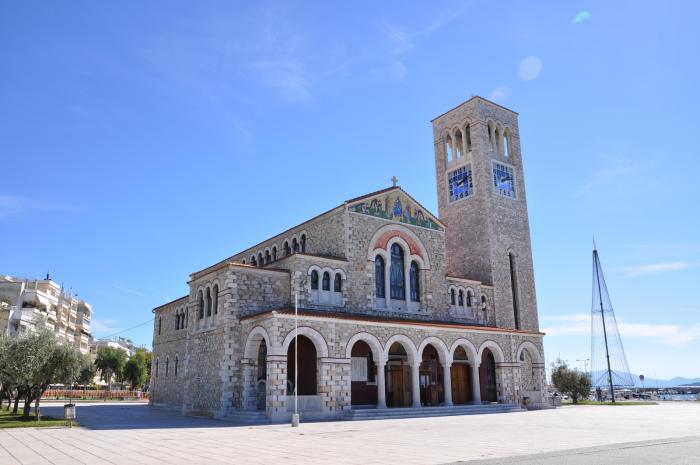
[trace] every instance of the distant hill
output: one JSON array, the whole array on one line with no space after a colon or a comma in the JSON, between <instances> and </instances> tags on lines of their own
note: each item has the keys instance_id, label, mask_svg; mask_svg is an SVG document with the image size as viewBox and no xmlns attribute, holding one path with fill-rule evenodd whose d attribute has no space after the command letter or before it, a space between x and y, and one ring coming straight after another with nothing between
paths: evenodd
<instances>
[{"instance_id":1,"label":"distant hill","mask_svg":"<svg viewBox=\"0 0 700 465\"><path fill-rule=\"evenodd\" d=\"M644 383L644 387L649 388L653 388L657 387L662 388L667 388L683 386L700 386L700 378L693 378L675 377L668 380L645 377ZM631 374L631 375L636 387L643 387L638 374ZM593 373L598 376L604 372Z\"/></svg>"}]
</instances>

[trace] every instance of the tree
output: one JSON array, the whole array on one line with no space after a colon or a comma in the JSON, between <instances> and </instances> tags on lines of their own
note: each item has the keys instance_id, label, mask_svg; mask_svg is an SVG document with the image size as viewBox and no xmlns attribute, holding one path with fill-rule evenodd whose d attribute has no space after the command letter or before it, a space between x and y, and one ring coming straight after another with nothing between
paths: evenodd
<instances>
[{"instance_id":1,"label":"tree","mask_svg":"<svg viewBox=\"0 0 700 465\"><path fill-rule=\"evenodd\" d=\"M146 379L144 380L144 384L150 382L150 377L152 366L152 352L151 352L144 348L137 348L135 353L142 353L146 361Z\"/></svg>"},{"instance_id":2,"label":"tree","mask_svg":"<svg viewBox=\"0 0 700 465\"><path fill-rule=\"evenodd\" d=\"M124 371L124 379L130 382L132 390L146 382L147 378L147 357L144 351L136 351L125 364Z\"/></svg>"},{"instance_id":3,"label":"tree","mask_svg":"<svg viewBox=\"0 0 700 465\"><path fill-rule=\"evenodd\" d=\"M49 385L57 383L72 384L77 377L84 359L83 355L76 348L66 345L59 344L54 338L54 343L50 355L39 368L38 372L34 376L34 382L31 389L31 395L36 399L35 404L35 414L38 421L40 417L39 410L40 400ZM25 406L25 415L29 414L28 413Z\"/></svg>"},{"instance_id":4,"label":"tree","mask_svg":"<svg viewBox=\"0 0 700 465\"><path fill-rule=\"evenodd\" d=\"M92 383L96 373L96 368L92 361L88 355L84 355L82 360L81 367L76 380L77 383L83 385L84 389L87 384Z\"/></svg>"},{"instance_id":5,"label":"tree","mask_svg":"<svg viewBox=\"0 0 700 465\"><path fill-rule=\"evenodd\" d=\"M565 361L559 359L552 364L552 381L556 388L561 392L570 395L574 404L578 403L579 398L586 398L590 393L591 383L589 374L576 369L569 368Z\"/></svg>"},{"instance_id":6,"label":"tree","mask_svg":"<svg viewBox=\"0 0 700 465\"><path fill-rule=\"evenodd\" d=\"M35 333L22 337L3 340L0 344L0 378L5 392L15 392L13 413L17 413L20 399L25 401L23 412L25 416L29 415L32 402L36 399L35 410L38 415L40 399L50 384L70 381L73 375L80 368L81 354L72 347L60 344L52 331L42 328Z\"/></svg>"},{"instance_id":7,"label":"tree","mask_svg":"<svg viewBox=\"0 0 700 465\"><path fill-rule=\"evenodd\" d=\"M97 356L94 364L97 369L101 371L101 379L105 381L110 385L115 377L117 381L123 380L123 371L127 358L126 352L120 349L111 347L103 347L97 350Z\"/></svg>"}]
</instances>

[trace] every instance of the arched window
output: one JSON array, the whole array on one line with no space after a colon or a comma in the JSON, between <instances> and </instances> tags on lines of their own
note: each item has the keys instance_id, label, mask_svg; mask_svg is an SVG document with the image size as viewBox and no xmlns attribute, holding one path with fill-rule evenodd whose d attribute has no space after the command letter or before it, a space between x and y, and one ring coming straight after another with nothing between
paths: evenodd
<instances>
[{"instance_id":1,"label":"arched window","mask_svg":"<svg viewBox=\"0 0 700 465\"><path fill-rule=\"evenodd\" d=\"M292 241L292 249L294 253L300 252L299 251L299 246L298 242L296 238L295 237Z\"/></svg>"},{"instance_id":2,"label":"arched window","mask_svg":"<svg viewBox=\"0 0 700 465\"><path fill-rule=\"evenodd\" d=\"M481 296L481 301L482 307L486 308L486 296L484 295Z\"/></svg>"},{"instance_id":3,"label":"arched window","mask_svg":"<svg viewBox=\"0 0 700 465\"><path fill-rule=\"evenodd\" d=\"M158 322L158 332L159 336L161 334L162 324L162 317L159 317Z\"/></svg>"},{"instance_id":4,"label":"arched window","mask_svg":"<svg viewBox=\"0 0 700 465\"><path fill-rule=\"evenodd\" d=\"M465 133L466 147L467 152L470 152L472 149L471 134L471 130L470 125L467 125L465 129Z\"/></svg>"},{"instance_id":5,"label":"arched window","mask_svg":"<svg viewBox=\"0 0 700 465\"><path fill-rule=\"evenodd\" d=\"M176 312L175 317L175 329L176 331L180 329L180 317L179 312Z\"/></svg>"},{"instance_id":6,"label":"arched window","mask_svg":"<svg viewBox=\"0 0 700 465\"><path fill-rule=\"evenodd\" d=\"M456 290L452 289L450 291L450 297L451 305L453 305L453 307L456 303L456 300L455 291Z\"/></svg>"},{"instance_id":7,"label":"arched window","mask_svg":"<svg viewBox=\"0 0 700 465\"><path fill-rule=\"evenodd\" d=\"M301 252L304 253L306 252L306 235L304 234L302 234L300 240L300 242Z\"/></svg>"},{"instance_id":8,"label":"arched window","mask_svg":"<svg viewBox=\"0 0 700 465\"><path fill-rule=\"evenodd\" d=\"M452 161L453 157L453 152L452 139L450 135L447 135L445 143L446 157L447 162L448 162Z\"/></svg>"},{"instance_id":9,"label":"arched window","mask_svg":"<svg viewBox=\"0 0 700 465\"><path fill-rule=\"evenodd\" d=\"M165 372L165 376L167 377L169 373L169 357L170 356L166 357Z\"/></svg>"},{"instance_id":10,"label":"arched window","mask_svg":"<svg viewBox=\"0 0 700 465\"><path fill-rule=\"evenodd\" d=\"M342 290L342 279L340 273L336 273L334 277L334 292L341 292Z\"/></svg>"},{"instance_id":11,"label":"arched window","mask_svg":"<svg viewBox=\"0 0 700 465\"><path fill-rule=\"evenodd\" d=\"M376 298L385 298L385 265L383 257L377 255L375 258L375 276Z\"/></svg>"},{"instance_id":12,"label":"arched window","mask_svg":"<svg viewBox=\"0 0 700 465\"><path fill-rule=\"evenodd\" d=\"M514 253L509 253L508 257L509 259L512 295L513 309L515 328L520 330L520 322L519 301L518 286L516 265Z\"/></svg>"},{"instance_id":13,"label":"arched window","mask_svg":"<svg viewBox=\"0 0 700 465\"><path fill-rule=\"evenodd\" d=\"M244 265L246 264L246 260L244 258L242 261L243 266Z\"/></svg>"},{"instance_id":14,"label":"arched window","mask_svg":"<svg viewBox=\"0 0 700 465\"><path fill-rule=\"evenodd\" d=\"M218 314L218 295L219 291L218 284L215 284L213 288L213 311L214 315Z\"/></svg>"},{"instance_id":15,"label":"arched window","mask_svg":"<svg viewBox=\"0 0 700 465\"><path fill-rule=\"evenodd\" d=\"M464 304L463 290L459 290L458 297L458 306L462 307Z\"/></svg>"},{"instance_id":16,"label":"arched window","mask_svg":"<svg viewBox=\"0 0 700 465\"><path fill-rule=\"evenodd\" d=\"M502 133L501 129L497 127L494 132L495 136L496 151L498 155L503 155L503 148L502 141L503 143Z\"/></svg>"},{"instance_id":17,"label":"arched window","mask_svg":"<svg viewBox=\"0 0 700 465\"><path fill-rule=\"evenodd\" d=\"M455 132L455 152L457 159L462 158L463 154L463 151L464 143L461 131L458 128Z\"/></svg>"},{"instance_id":18,"label":"arched window","mask_svg":"<svg viewBox=\"0 0 700 465\"><path fill-rule=\"evenodd\" d=\"M323 274L322 281L322 290L325 291L329 291L330 289L330 276L328 272L324 272Z\"/></svg>"},{"instance_id":19,"label":"arched window","mask_svg":"<svg viewBox=\"0 0 700 465\"><path fill-rule=\"evenodd\" d=\"M269 250L265 252L265 263L268 264L271 262L271 257L270 252Z\"/></svg>"},{"instance_id":20,"label":"arched window","mask_svg":"<svg viewBox=\"0 0 700 465\"><path fill-rule=\"evenodd\" d=\"M261 267L264 265L264 259L262 253L259 253L258 256L258 266Z\"/></svg>"},{"instance_id":21,"label":"arched window","mask_svg":"<svg viewBox=\"0 0 700 465\"><path fill-rule=\"evenodd\" d=\"M472 303L473 297L473 295L471 290L468 290L467 293L467 307L472 307L473 301Z\"/></svg>"},{"instance_id":22,"label":"arched window","mask_svg":"<svg viewBox=\"0 0 700 465\"><path fill-rule=\"evenodd\" d=\"M397 244L393 244L391 248L390 284L390 294L392 299L399 300L405 300L405 287L404 264L404 253L402 248Z\"/></svg>"},{"instance_id":23,"label":"arched window","mask_svg":"<svg viewBox=\"0 0 700 465\"><path fill-rule=\"evenodd\" d=\"M411 301L418 302L420 301L419 272L418 264L412 260L410 268L410 295Z\"/></svg>"},{"instance_id":24,"label":"arched window","mask_svg":"<svg viewBox=\"0 0 700 465\"><path fill-rule=\"evenodd\" d=\"M174 374L176 378L178 375L179 357L180 356L176 355L174 363Z\"/></svg>"},{"instance_id":25,"label":"arched window","mask_svg":"<svg viewBox=\"0 0 700 465\"><path fill-rule=\"evenodd\" d=\"M155 376L158 377L159 375L159 361L160 360L156 359L155 364Z\"/></svg>"},{"instance_id":26,"label":"arched window","mask_svg":"<svg viewBox=\"0 0 700 465\"><path fill-rule=\"evenodd\" d=\"M206 315L207 317L211 316L212 312L212 305L211 292L210 288L207 288L206 291L205 304L206 302Z\"/></svg>"},{"instance_id":27,"label":"arched window","mask_svg":"<svg viewBox=\"0 0 700 465\"><path fill-rule=\"evenodd\" d=\"M319 279L318 272L314 269L311 273L311 289L314 290L318 290L318 283Z\"/></svg>"},{"instance_id":28,"label":"arched window","mask_svg":"<svg viewBox=\"0 0 700 465\"><path fill-rule=\"evenodd\" d=\"M275 245L272 250L272 258L273 262L277 260L277 248Z\"/></svg>"},{"instance_id":29,"label":"arched window","mask_svg":"<svg viewBox=\"0 0 700 465\"><path fill-rule=\"evenodd\" d=\"M201 290L198 293L197 301L198 303L198 316L199 320L204 318L204 303L203 294Z\"/></svg>"},{"instance_id":30,"label":"arched window","mask_svg":"<svg viewBox=\"0 0 700 465\"><path fill-rule=\"evenodd\" d=\"M257 261L254 255L253 258L252 256L250 262L252 266L257 266Z\"/></svg>"},{"instance_id":31,"label":"arched window","mask_svg":"<svg viewBox=\"0 0 700 465\"><path fill-rule=\"evenodd\" d=\"M503 153L506 158L510 157L510 146L509 135L507 131L505 131L503 137Z\"/></svg>"},{"instance_id":32,"label":"arched window","mask_svg":"<svg viewBox=\"0 0 700 465\"><path fill-rule=\"evenodd\" d=\"M288 240L287 242L286 240L284 243L284 252L285 256L286 256L290 255L291 251Z\"/></svg>"}]
</instances>

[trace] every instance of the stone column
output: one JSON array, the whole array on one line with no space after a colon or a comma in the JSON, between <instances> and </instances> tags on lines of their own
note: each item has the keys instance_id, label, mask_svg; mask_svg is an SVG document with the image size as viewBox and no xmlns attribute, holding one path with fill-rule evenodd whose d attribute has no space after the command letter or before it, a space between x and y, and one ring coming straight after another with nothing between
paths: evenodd
<instances>
[{"instance_id":1,"label":"stone column","mask_svg":"<svg viewBox=\"0 0 700 465\"><path fill-rule=\"evenodd\" d=\"M287 359L285 355L268 355L267 360L267 377L268 381L267 392L267 416L273 420L282 419L286 419L286 397Z\"/></svg>"},{"instance_id":2,"label":"stone column","mask_svg":"<svg viewBox=\"0 0 700 465\"><path fill-rule=\"evenodd\" d=\"M452 406L453 404L452 398L451 373L451 363L445 363L443 366L444 373L443 377L444 397L444 406Z\"/></svg>"},{"instance_id":3,"label":"stone column","mask_svg":"<svg viewBox=\"0 0 700 465\"><path fill-rule=\"evenodd\" d=\"M412 400L413 398L412 407L421 407L420 398L420 387L419 372L420 362L415 362L411 365L412 371Z\"/></svg>"},{"instance_id":4,"label":"stone column","mask_svg":"<svg viewBox=\"0 0 700 465\"><path fill-rule=\"evenodd\" d=\"M471 364L472 372L472 384L473 400L473 404L477 405L481 405L480 383L479 368L480 364L478 363Z\"/></svg>"},{"instance_id":5,"label":"stone column","mask_svg":"<svg viewBox=\"0 0 700 465\"><path fill-rule=\"evenodd\" d=\"M381 409L386 408L386 398L385 375L385 363L376 363L377 371L377 408Z\"/></svg>"},{"instance_id":6,"label":"stone column","mask_svg":"<svg viewBox=\"0 0 700 465\"><path fill-rule=\"evenodd\" d=\"M255 388L255 366L251 359L241 359L241 368L243 381L242 392L242 403L241 410L254 410L256 407L256 396L257 392Z\"/></svg>"}]
</instances>

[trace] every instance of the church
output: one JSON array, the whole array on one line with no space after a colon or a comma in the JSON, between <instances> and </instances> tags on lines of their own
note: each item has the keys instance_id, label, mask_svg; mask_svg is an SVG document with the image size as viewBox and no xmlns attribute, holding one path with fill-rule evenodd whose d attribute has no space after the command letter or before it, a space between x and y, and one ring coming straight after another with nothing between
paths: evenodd
<instances>
[{"instance_id":1,"label":"church","mask_svg":"<svg viewBox=\"0 0 700 465\"><path fill-rule=\"evenodd\" d=\"M454 409L458 406L541 408L546 407L543 335L539 328L526 197L517 112L476 96L432 120L438 217L394 182L391 187L354 198L296 226L189 276L189 294L154 309L153 355L150 404L176 409L187 415L288 422L293 412L295 389L301 420L344 419L363 411L379 415L392 409Z\"/></svg>"}]
</instances>

